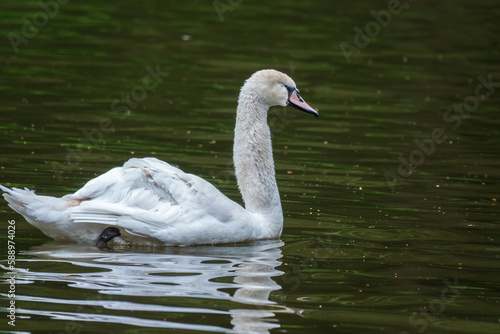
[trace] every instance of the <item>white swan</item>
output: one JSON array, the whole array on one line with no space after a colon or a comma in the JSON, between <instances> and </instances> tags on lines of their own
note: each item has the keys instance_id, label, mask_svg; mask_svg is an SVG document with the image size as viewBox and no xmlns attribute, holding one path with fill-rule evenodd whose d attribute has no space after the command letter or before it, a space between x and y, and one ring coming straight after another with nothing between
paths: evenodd
<instances>
[{"instance_id":1,"label":"white swan","mask_svg":"<svg viewBox=\"0 0 500 334\"><path fill-rule=\"evenodd\" d=\"M121 167L117 167L90 181L75 193L59 198L35 195L33 190L0 187L10 207L25 217L27 221L53 239L68 242L96 243L102 246L112 239L112 243L150 245L184 245L230 243L276 238L282 234L283 218L278 188L276 183L270 132L267 122L267 113L270 106L290 106L317 116L317 112L301 98L294 82L289 76L274 70L262 70L253 74L245 83L241 89L238 102L233 152L237 182L245 204L245 208L229 199L208 182L194 175L185 173L179 169L155 158L131 159Z\"/></svg>"}]
</instances>

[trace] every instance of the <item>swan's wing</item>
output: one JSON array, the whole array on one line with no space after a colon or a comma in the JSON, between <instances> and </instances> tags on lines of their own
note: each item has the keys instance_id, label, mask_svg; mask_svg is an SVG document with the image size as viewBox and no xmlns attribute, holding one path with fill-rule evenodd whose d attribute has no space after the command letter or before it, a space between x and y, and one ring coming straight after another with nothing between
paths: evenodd
<instances>
[{"instance_id":1,"label":"swan's wing","mask_svg":"<svg viewBox=\"0 0 500 334\"><path fill-rule=\"evenodd\" d=\"M189 225L222 223L234 220L235 215L245 214L243 208L229 199L208 182L196 176L186 173L166 163L154 158L130 159L123 167L115 168L104 174L88 182L82 189L71 195L65 196L68 201L74 201L75 205L70 214L71 220L77 223L92 223L109 226L119 226L131 235L140 237L157 238L168 229L178 229L180 225L185 229L190 229Z\"/></svg>"}]
</instances>

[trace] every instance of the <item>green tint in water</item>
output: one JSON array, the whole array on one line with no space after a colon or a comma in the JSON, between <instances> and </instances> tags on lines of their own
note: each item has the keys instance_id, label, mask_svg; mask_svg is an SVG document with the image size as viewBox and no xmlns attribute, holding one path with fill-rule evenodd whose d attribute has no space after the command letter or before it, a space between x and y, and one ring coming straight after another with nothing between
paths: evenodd
<instances>
[{"instance_id":1,"label":"green tint in water","mask_svg":"<svg viewBox=\"0 0 500 334\"><path fill-rule=\"evenodd\" d=\"M1 225L16 220L17 283L16 287L17 327L10 327L5 316L1 328L30 332L155 332L173 329L183 333L207 332L366 333L493 333L499 331L500 290L498 189L500 177L498 108L500 92L498 8L491 0L443 2L401 1L402 11L392 15L386 27L371 26L370 37L355 37L374 18L371 10L383 16L389 1L271 2L258 1L122 2L70 2L61 5L15 53L6 35L11 33L23 36L23 25L42 10L37 1L2 3L2 33L5 43L0 46L3 65L0 114L0 184L37 189L37 193L58 196L73 192L89 180L133 157L155 156L212 182L224 193L240 203L231 160L235 109L240 85L253 71L271 67L291 74L307 103L320 110L318 120L291 109L274 108L270 113L276 169L285 218L282 241L235 246L152 249L124 249L109 253L88 246L55 244L1 202ZM493 83L490 90L481 88L477 107L469 114L449 113L458 104L474 101L477 85L491 74ZM139 94L149 67L165 74L154 88ZM440 128L446 140L430 149L434 130ZM346 42L359 50L346 58L339 45ZM6 226L0 238L7 241Z\"/></svg>"}]
</instances>

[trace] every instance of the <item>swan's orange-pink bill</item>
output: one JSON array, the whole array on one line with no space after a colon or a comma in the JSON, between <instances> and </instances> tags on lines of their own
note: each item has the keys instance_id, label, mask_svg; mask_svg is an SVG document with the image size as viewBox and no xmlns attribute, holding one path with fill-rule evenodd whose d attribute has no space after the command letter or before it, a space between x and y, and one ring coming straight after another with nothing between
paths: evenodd
<instances>
[{"instance_id":1,"label":"swan's orange-pink bill","mask_svg":"<svg viewBox=\"0 0 500 334\"><path fill-rule=\"evenodd\" d=\"M303 111L318 117L318 112L307 104L300 96L297 90L294 90L290 96L289 99L289 105L295 108Z\"/></svg>"}]
</instances>

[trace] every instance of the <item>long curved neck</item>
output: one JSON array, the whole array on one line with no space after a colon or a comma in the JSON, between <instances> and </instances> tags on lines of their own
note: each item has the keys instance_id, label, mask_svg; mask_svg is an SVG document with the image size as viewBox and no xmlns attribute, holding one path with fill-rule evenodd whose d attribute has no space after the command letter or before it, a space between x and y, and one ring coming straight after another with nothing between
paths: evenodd
<instances>
[{"instance_id":1,"label":"long curved neck","mask_svg":"<svg viewBox=\"0 0 500 334\"><path fill-rule=\"evenodd\" d=\"M239 97L236 120L233 154L237 182L245 204L245 208L249 211L265 215L274 222L281 224L283 219L280 198L276 181L270 132L267 122L268 107L251 95L252 91L243 87Z\"/></svg>"}]
</instances>

